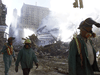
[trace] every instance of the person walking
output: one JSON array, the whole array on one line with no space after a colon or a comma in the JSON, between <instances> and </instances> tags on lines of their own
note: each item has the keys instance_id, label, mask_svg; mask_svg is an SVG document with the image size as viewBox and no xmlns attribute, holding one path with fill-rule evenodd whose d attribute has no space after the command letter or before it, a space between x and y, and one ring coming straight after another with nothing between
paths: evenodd
<instances>
[{"instance_id":1,"label":"person walking","mask_svg":"<svg viewBox=\"0 0 100 75\"><path fill-rule=\"evenodd\" d=\"M95 32L94 34L92 30L92 25L94 24L95 26L100 27L100 24L96 22L93 20L91 19L93 18L88 18L86 19L80 23L78 30L79 28L80 30L80 34L73 38L71 42L70 43L69 54L68 58L69 70L69 75L94 75L95 70L96 71L100 71L99 70L96 59L96 52L93 46L93 44L91 38L95 38L96 36Z\"/></svg>"},{"instance_id":2,"label":"person walking","mask_svg":"<svg viewBox=\"0 0 100 75\"><path fill-rule=\"evenodd\" d=\"M3 56L3 59L5 67L5 75L8 75L8 72L12 62L12 55L14 59L14 61L16 61L15 54L15 52L14 52L12 44L14 39L16 38L12 37L9 37L8 39L8 43L5 43L1 51L0 50L0 55L2 52Z\"/></svg>"},{"instance_id":3,"label":"person walking","mask_svg":"<svg viewBox=\"0 0 100 75\"><path fill-rule=\"evenodd\" d=\"M19 51L17 59L15 64L16 68L15 66L15 71L18 72L19 61L20 63L21 61L21 67L23 71L23 75L29 75L30 70L33 68L33 62L34 60L36 67L37 65L36 69L37 67L38 69L38 62L37 58L32 48L31 47L31 40L30 39L26 39L24 43L25 43L24 47Z\"/></svg>"}]
</instances>

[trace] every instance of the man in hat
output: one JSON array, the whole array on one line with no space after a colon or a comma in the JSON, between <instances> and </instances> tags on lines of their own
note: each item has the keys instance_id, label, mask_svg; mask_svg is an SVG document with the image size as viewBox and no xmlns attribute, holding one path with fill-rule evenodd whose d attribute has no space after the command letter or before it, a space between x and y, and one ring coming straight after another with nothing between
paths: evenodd
<instances>
[{"instance_id":1,"label":"man in hat","mask_svg":"<svg viewBox=\"0 0 100 75\"><path fill-rule=\"evenodd\" d=\"M37 58L32 48L31 47L31 40L27 39L26 39L24 43L25 43L24 47L19 51L17 59L15 64L16 68L15 66L15 71L18 72L19 61L20 63L21 61L21 66L23 71L23 75L29 75L30 70L33 68L33 62L34 60L36 67L37 65L36 69L37 67L38 69L38 63Z\"/></svg>"},{"instance_id":2,"label":"man in hat","mask_svg":"<svg viewBox=\"0 0 100 75\"><path fill-rule=\"evenodd\" d=\"M12 59L12 55L14 59L14 61L16 61L15 54L15 52L14 52L12 44L14 39L16 38L12 37L9 37L8 39L8 43L5 43L5 44L0 52L0 55L2 52L3 56L3 59L5 67L5 75L8 75L8 72L11 65Z\"/></svg>"},{"instance_id":3,"label":"man in hat","mask_svg":"<svg viewBox=\"0 0 100 75\"><path fill-rule=\"evenodd\" d=\"M96 60L96 52L92 44L92 41L89 39L93 37L93 39L96 35L97 34L93 33L92 28L93 23L95 26L100 27L100 24L96 22L90 18L85 19L87 20L82 21L78 29L80 29L80 34L73 38L71 42L70 41L69 55L68 59L69 69L69 75L94 75L94 71L99 71Z\"/></svg>"}]
</instances>

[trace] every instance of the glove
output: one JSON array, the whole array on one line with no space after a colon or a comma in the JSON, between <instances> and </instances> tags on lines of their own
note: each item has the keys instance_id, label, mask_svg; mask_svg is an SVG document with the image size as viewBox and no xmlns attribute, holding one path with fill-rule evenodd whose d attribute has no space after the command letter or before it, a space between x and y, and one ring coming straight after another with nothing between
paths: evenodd
<instances>
[{"instance_id":1,"label":"glove","mask_svg":"<svg viewBox=\"0 0 100 75\"><path fill-rule=\"evenodd\" d=\"M16 66L15 69L16 72L18 72L18 66Z\"/></svg>"},{"instance_id":2,"label":"glove","mask_svg":"<svg viewBox=\"0 0 100 75\"><path fill-rule=\"evenodd\" d=\"M14 56L14 61L15 63L16 59Z\"/></svg>"},{"instance_id":3,"label":"glove","mask_svg":"<svg viewBox=\"0 0 100 75\"><path fill-rule=\"evenodd\" d=\"M35 63L36 67L37 70L38 67L38 63Z\"/></svg>"}]
</instances>

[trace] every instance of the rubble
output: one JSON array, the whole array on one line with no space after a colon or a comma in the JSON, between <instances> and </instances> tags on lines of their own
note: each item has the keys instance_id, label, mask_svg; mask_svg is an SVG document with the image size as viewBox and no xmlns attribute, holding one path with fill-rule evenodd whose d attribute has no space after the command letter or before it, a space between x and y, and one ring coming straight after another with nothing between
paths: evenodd
<instances>
[{"instance_id":1,"label":"rubble","mask_svg":"<svg viewBox=\"0 0 100 75\"><path fill-rule=\"evenodd\" d=\"M67 71L60 68L57 69L59 73L68 74Z\"/></svg>"},{"instance_id":2,"label":"rubble","mask_svg":"<svg viewBox=\"0 0 100 75\"><path fill-rule=\"evenodd\" d=\"M59 42L56 43L52 44L44 46L45 47L40 46L42 47L38 47L37 51L40 52L42 52L44 54L48 54L48 53L52 56L57 56L67 57L68 53L69 52L65 50L69 48L67 46L66 48L63 44L62 46L62 42L60 45ZM60 58L62 57L58 57Z\"/></svg>"},{"instance_id":3,"label":"rubble","mask_svg":"<svg viewBox=\"0 0 100 75\"><path fill-rule=\"evenodd\" d=\"M48 56L48 58L51 58L51 56L59 56L60 60L62 57L67 57L68 55L68 48L69 44L68 43L66 44L60 41L56 41L56 43L51 44L43 46L39 46L37 45L38 39L36 35L34 34L30 36L29 35L29 39L30 39L32 43L31 44L33 50L35 51L38 57L42 58L46 56ZM22 40L28 39L26 38L22 38ZM36 50L34 50L34 49L35 49Z\"/></svg>"}]
</instances>

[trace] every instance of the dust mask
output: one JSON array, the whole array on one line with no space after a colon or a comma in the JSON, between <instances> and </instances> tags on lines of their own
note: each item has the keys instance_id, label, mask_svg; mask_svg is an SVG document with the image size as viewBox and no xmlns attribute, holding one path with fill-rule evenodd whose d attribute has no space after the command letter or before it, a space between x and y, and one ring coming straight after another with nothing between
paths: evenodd
<instances>
[{"instance_id":1,"label":"dust mask","mask_svg":"<svg viewBox=\"0 0 100 75\"><path fill-rule=\"evenodd\" d=\"M90 33L86 33L86 35L85 35L87 39L92 37L92 34Z\"/></svg>"}]
</instances>

